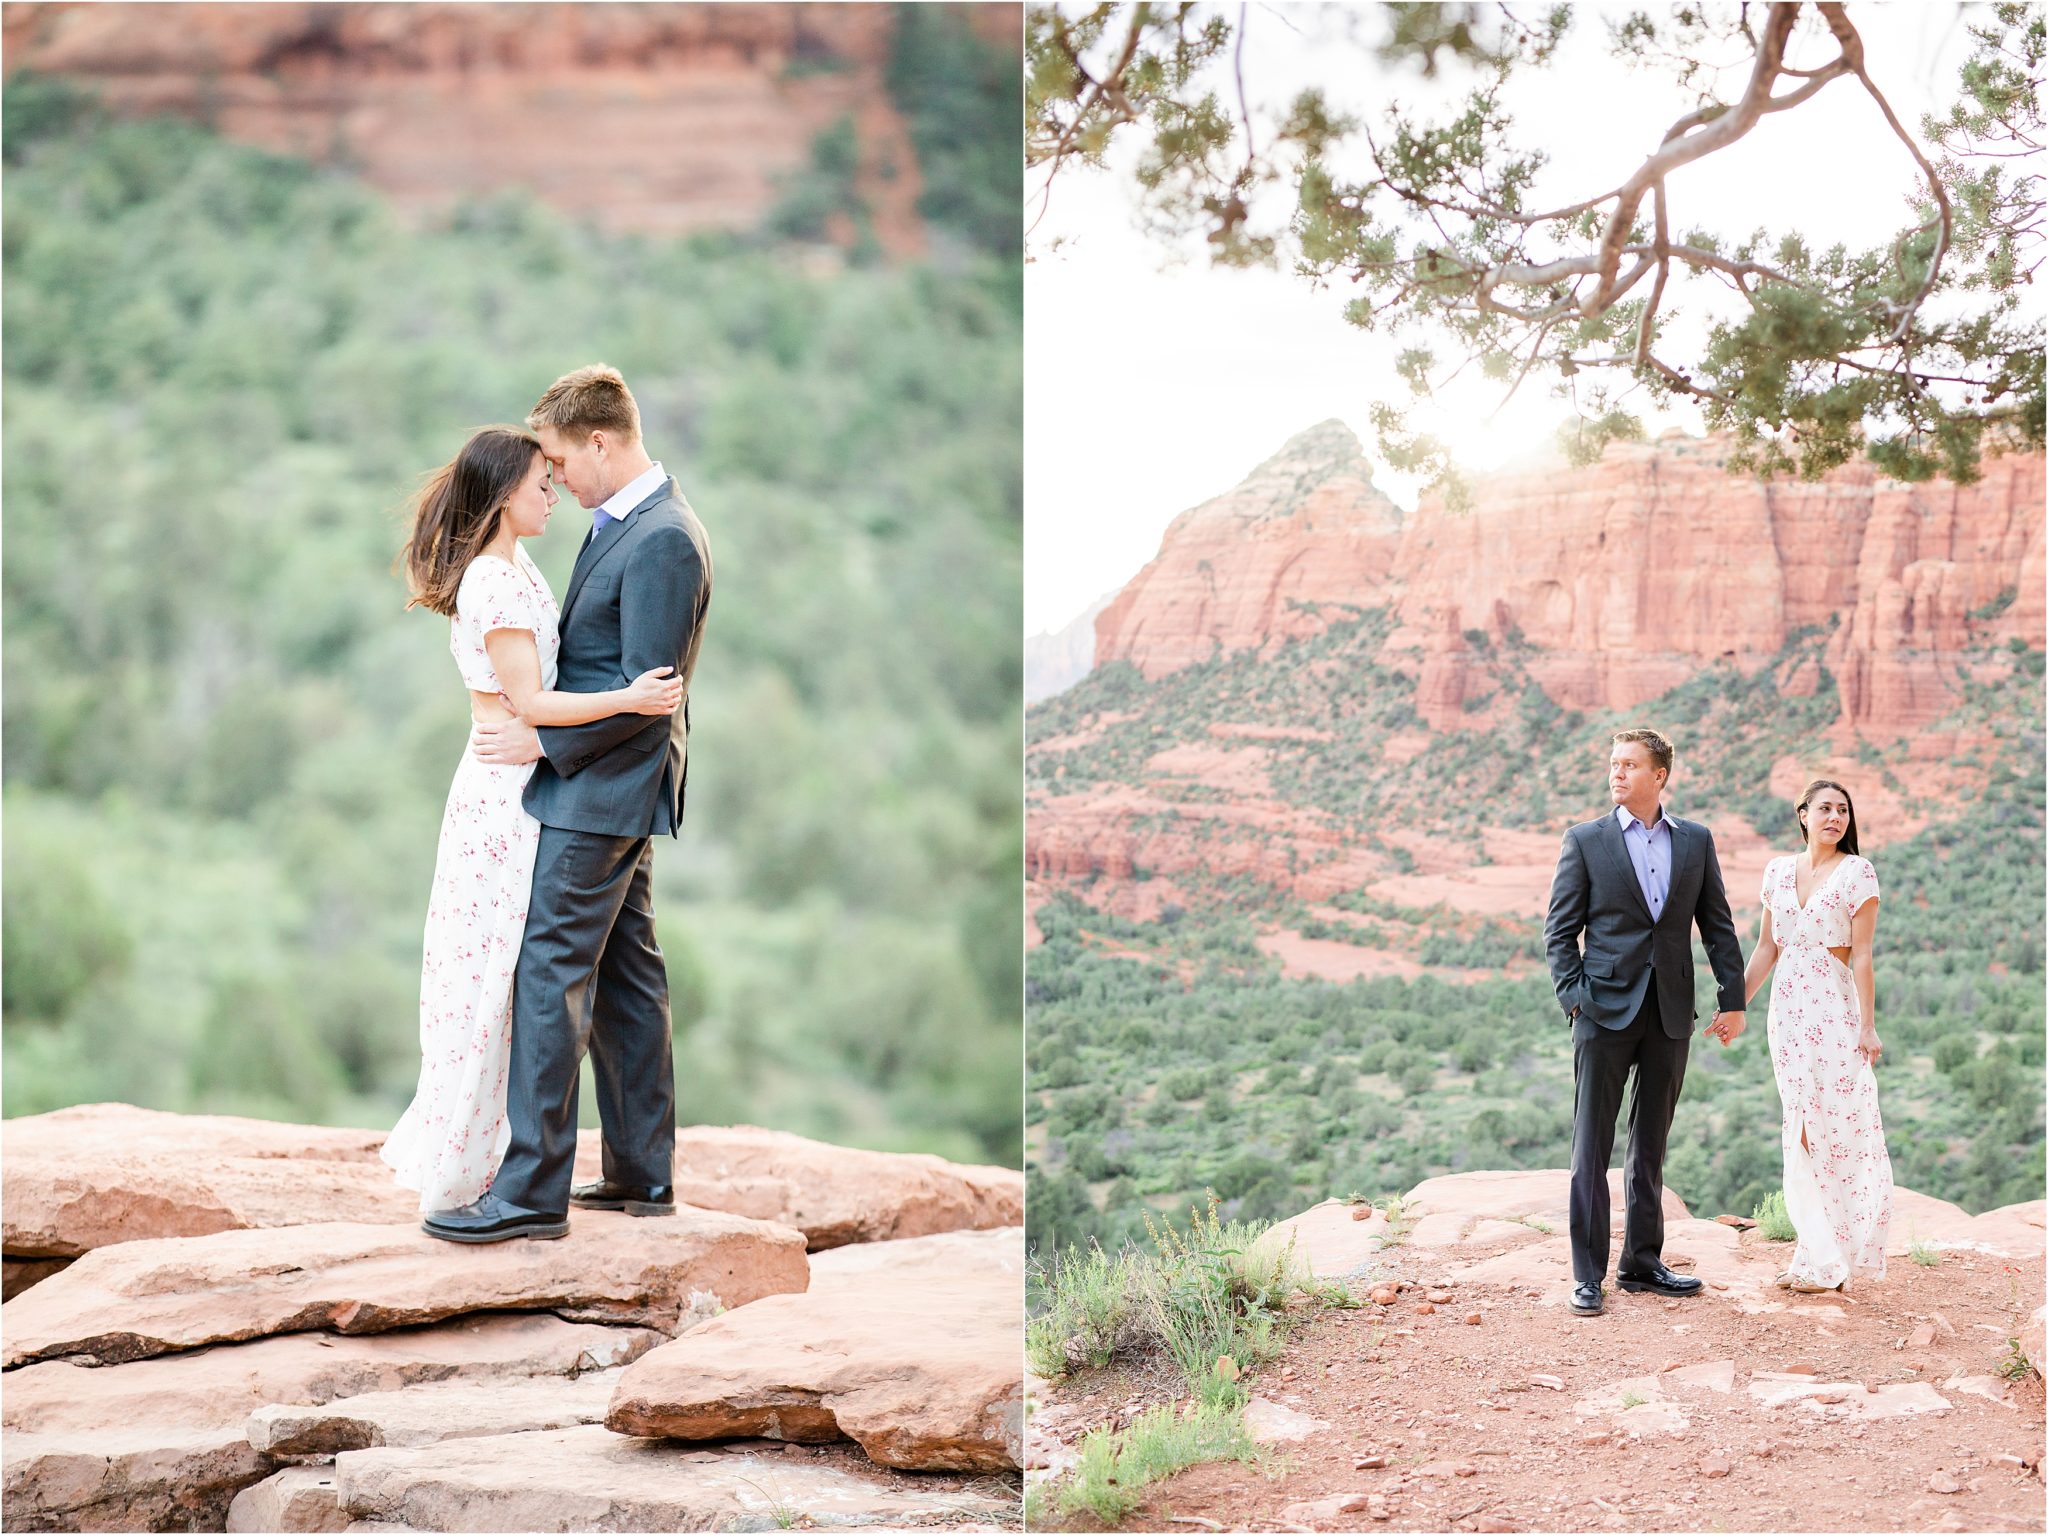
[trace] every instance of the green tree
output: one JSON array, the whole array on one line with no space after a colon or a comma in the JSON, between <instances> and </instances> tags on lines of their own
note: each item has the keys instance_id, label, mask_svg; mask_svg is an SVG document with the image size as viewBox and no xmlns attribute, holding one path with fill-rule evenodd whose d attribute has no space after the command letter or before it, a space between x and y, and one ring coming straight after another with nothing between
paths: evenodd
<instances>
[{"instance_id":1,"label":"green tree","mask_svg":"<svg viewBox=\"0 0 2048 1535\"><path fill-rule=\"evenodd\" d=\"M1634 125L1645 151L1616 185L1537 193L1546 159L1512 109L1517 76L1551 67L1575 16L1563 5L1532 19L1502 4L1390 5L1378 9L1379 41L1332 48L1333 71L1362 52L1470 71L1473 82L1454 111L1430 121L1390 108L1370 119L1344 115L1315 86L1269 101L1248 84L1245 8L1139 2L1072 10L1037 4L1028 14L1027 160L1042 170L1044 196L1067 164L1101 166L1113 142L1137 139L1134 175L1148 227L1169 238L1201 237L1220 265L1290 264L1309 280L1347 294L1345 319L1403 340L1399 370L1416 397L1472 362L1510 393L1533 373L1575 412L1563 445L1580 462L1643 427L1616 399L1621 386L1640 383L1653 401L1695 400L1710 427L1734 434L1735 468L1816 476L1861 451L1894 477L1974 479L1981 454L2044 442L2043 325L2023 299L2041 261L2044 11L2014 2L1967 10L1974 48L1950 110L1913 131L1893 112L1848 5L1695 6L1629 13L1610 28L1616 66L1667 69L1675 88L1672 120ZM1767 234L1712 227L1689 215L1673 172L1729 149L1770 115L1794 111L1827 89L1861 91L1886 125L1882 143L1915 182L1911 205L1895 238L1855 251L1819 228ZM1373 411L1382 453L1394 468L1429 471L1456 501L1466 493L1443 444L1409 429L1405 408L1383 401ZM1738 300L1691 351L1662 320L1719 292ZM1722 74L1740 74L1739 89L1721 94ZM1747 69L1709 68L1733 56Z\"/></svg>"}]
</instances>

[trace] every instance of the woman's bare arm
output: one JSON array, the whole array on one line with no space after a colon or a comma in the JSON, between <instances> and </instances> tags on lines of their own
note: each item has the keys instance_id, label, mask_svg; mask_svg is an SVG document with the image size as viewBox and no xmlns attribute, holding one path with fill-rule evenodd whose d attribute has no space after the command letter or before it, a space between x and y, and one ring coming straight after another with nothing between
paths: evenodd
<instances>
[{"instance_id":1,"label":"woman's bare arm","mask_svg":"<svg viewBox=\"0 0 2048 1535\"><path fill-rule=\"evenodd\" d=\"M1753 999L1768 977L1779 954L1779 947L1775 938L1770 910L1767 906L1762 913L1758 939L1745 970L1745 1002Z\"/></svg>"},{"instance_id":2,"label":"woman's bare arm","mask_svg":"<svg viewBox=\"0 0 2048 1535\"><path fill-rule=\"evenodd\" d=\"M500 628L486 633L485 646L503 692L517 714L534 726L578 725L624 713L673 714L681 702L681 683L662 674L673 672L673 667L660 667L639 675L629 687L593 693L576 693L544 689L536 643L530 629Z\"/></svg>"}]
</instances>

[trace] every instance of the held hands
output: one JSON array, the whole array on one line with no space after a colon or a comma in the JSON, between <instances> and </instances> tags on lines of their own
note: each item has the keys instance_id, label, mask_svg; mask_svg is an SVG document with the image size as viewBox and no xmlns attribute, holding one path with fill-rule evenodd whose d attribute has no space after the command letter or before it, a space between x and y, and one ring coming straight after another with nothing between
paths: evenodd
<instances>
[{"instance_id":1,"label":"held hands","mask_svg":"<svg viewBox=\"0 0 2048 1535\"><path fill-rule=\"evenodd\" d=\"M1860 1028L1856 1048L1857 1053L1866 1060L1873 1069L1878 1063L1883 1047L1873 1027L1865 1023Z\"/></svg>"},{"instance_id":2,"label":"held hands","mask_svg":"<svg viewBox=\"0 0 2048 1535\"><path fill-rule=\"evenodd\" d=\"M480 761L494 765L520 765L536 761L542 755L537 734L533 726L523 719L517 717L504 721L480 723L473 726L473 753Z\"/></svg>"},{"instance_id":3,"label":"held hands","mask_svg":"<svg viewBox=\"0 0 2048 1535\"><path fill-rule=\"evenodd\" d=\"M673 715L680 706L683 691L680 680L665 675L674 672L673 666L661 666L642 673L624 691L624 703L621 711L649 715Z\"/></svg>"},{"instance_id":4,"label":"held hands","mask_svg":"<svg viewBox=\"0 0 2048 1535\"><path fill-rule=\"evenodd\" d=\"M1747 1026L1744 1011L1716 1011L1704 1032L1720 1041L1724 1048L1733 1044Z\"/></svg>"}]
</instances>

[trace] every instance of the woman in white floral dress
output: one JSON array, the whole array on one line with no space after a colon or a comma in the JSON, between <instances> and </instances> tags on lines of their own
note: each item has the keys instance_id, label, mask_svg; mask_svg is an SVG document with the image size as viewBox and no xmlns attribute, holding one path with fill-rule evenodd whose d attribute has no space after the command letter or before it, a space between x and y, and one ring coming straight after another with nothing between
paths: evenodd
<instances>
[{"instance_id":1,"label":"woman in white floral dress","mask_svg":"<svg viewBox=\"0 0 2048 1535\"><path fill-rule=\"evenodd\" d=\"M1802 793L1796 811L1806 852L1772 859L1764 872L1762 928L1746 972L1746 996L1752 999L1776 965L1769 1006L1768 1035L1781 1103L1784 1201L1798 1240L1782 1286L1803 1292L1840 1289L1858 1269L1883 1277L1894 1184L1878 1105L1874 1068L1883 1050L1874 1027L1873 946L1880 890L1873 865L1857 853L1857 827L1847 788L1830 780L1816 780Z\"/></svg>"},{"instance_id":2,"label":"woman in white floral dress","mask_svg":"<svg viewBox=\"0 0 2048 1535\"><path fill-rule=\"evenodd\" d=\"M418 1191L423 1214L470 1204L489 1188L509 1138L505 1109L513 979L522 939L539 827L521 800L533 767L483 764L465 747L445 807L425 928L420 1001L421 1072L415 1096L380 1151L400 1185ZM624 688L589 695L553 691L559 642L557 605L547 583L519 541L542 534L557 498L537 437L514 427L488 427L475 432L454 460L434 473L415 500L404 563L413 606L424 606L451 619L450 647L470 696L472 722L521 717L536 725L576 725L620 713L673 714L682 696L668 666L646 672Z\"/></svg>"}]
</instances>

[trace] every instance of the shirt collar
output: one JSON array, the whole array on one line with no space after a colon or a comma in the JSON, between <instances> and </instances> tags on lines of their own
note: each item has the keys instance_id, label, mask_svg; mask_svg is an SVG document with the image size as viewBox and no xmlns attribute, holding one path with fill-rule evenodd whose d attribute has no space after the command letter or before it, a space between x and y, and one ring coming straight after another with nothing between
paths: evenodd
<instances>
[{"instance_id":1,"label":"shirt collar","mask_svg":"<svg viewBox=\"0 0 2048 1535\"><path fill-rule=\"evenodd\" d=\"M1657 821L1653 824L1643 823L1624 806L1617 805L1614 812L1619 826L1624 833L1633 826L1642 825L1647 835L1653 835L1659 829L1667 828L1669 819L1660 806Z\"/></svg>"},{"instance_id":2,"label":"shirt collar","mask_svg":"<svg viewBox=\"0 0 2048 1535\"><path fill-rule=\"evenodd\" d=\"M615 520L622 520L655 490L666 482L666 474L661 463L657 461L626 485L615 492L596 510Z\"/></svg>"}]
</instances>

